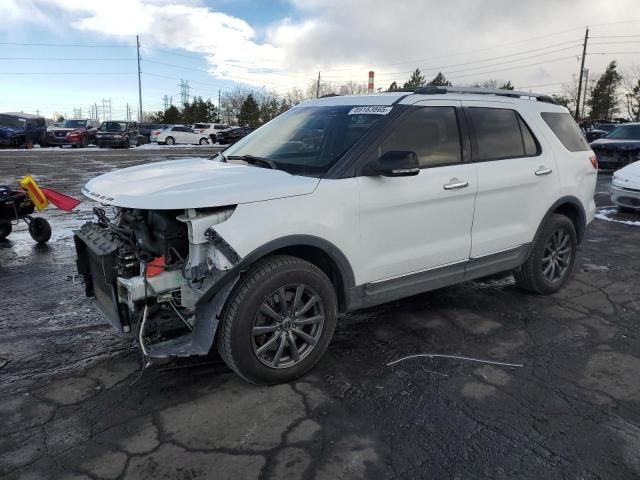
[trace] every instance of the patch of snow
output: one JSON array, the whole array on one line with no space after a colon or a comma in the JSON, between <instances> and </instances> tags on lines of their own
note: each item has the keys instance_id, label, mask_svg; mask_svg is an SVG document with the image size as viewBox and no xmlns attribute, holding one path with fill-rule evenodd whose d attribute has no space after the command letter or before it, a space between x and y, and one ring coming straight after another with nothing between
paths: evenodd
<instances>
[{"instance_id":1,"label":"patch of snow","mask_svg":"<svg viewBox=\"0 0 640 480\"><path fill-rule=\"evenodd\" d=\"M607 221L633 226L640 226L640 221L619 220L608 216L617 212L617 209L602 209L595 214L595 218L602 220Z\"/></svg>"}]
</instances>

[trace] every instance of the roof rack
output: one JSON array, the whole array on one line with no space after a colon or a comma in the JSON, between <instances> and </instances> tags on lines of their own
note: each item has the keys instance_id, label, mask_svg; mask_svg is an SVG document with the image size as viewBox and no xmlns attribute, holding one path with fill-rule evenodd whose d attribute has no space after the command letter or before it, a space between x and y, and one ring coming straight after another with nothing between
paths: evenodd
<instances>
[{"instance_id":1,"label":"roof rack","mask_svg":"<svg viewBox=\"0 0 640 480\"><path fill-rule=\"evenodd\" d=\"M494 95L515 98L520 98L525 97L532 98L545 103L558 104L551 96L520 91L501 89L494 89L471 87L434 86L425 86L413 91L417 94L430 95L451 93L468 94Z\"/></svg>"}]
</instances>

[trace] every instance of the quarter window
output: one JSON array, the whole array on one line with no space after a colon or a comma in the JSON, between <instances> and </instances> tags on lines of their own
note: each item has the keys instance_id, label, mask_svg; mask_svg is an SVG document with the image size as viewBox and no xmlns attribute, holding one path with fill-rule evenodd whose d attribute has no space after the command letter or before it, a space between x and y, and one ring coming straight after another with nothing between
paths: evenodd
<instances>
[{"instance_id":1,"label":"quarter window","mask_svg":"<svg viewBox=\"0 0 640 480\"><path fill-rule=\"evenodd\" d=\"M582 151L586 151L590 148L585 138L582 134L578 126L569 113L563 112L542 112L541 115L543 119L547 124L566 149L572 152Z\"/></svg>"},{"instance_id":2,"label":"quarter window","mask_svg":"<svg viewBox=\"0 0 640 480\"><path fill-rule=\"evenodd\" d=\"M454 107L421 107L415 109L396 126L391 134L379 145L378 154L380 156L389 151L412 151L417 154L421 168L461 162L461 148L460 135L456 112Z\"/></svg>"},{"instance_id":3,"label":"quarter window","mask_svg":"<svg viewBox=\"0 0 640 480\"><path fill-rule=\"evenodd\" d=\"M539 147L529 128L514 110L494 108L471 107L466 110L473 125L475 136L473 148L473 159L477 161L493 160L534 156L539 153Z\"/></svg>"}]
</instances>

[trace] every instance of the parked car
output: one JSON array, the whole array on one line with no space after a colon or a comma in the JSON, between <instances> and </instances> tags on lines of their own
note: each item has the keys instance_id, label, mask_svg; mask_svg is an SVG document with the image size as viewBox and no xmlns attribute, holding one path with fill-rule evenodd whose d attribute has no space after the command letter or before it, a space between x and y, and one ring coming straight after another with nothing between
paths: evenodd
<instances>
[{"instance_id":1,"label":"parked car","mask_svg":"<svg viewBox=\"0 0 640 480\"><path fill-rule=\"evenodd\" d=\"M595 127L585 132L585 135L588 142L592 142L607 135L620 125L619 123L599 123L593 125Z\"/></svg>"},{"instance_id":2,"label":"parked car","mask_svg":"<svg viewBox=\"0 0 640 480\"><path fill-rule=\"evenodd\" d=\"M636 161L614 172L610 186L611 199L620 212L627 212L631 211L640 212L640 161Z\"/></svg>"},{"instance_id":3,"label":"parked car","mask_svg":"<svg viewBox=\"0 0 640 480\"><path fill-rule=\"evenodd\" d=\"M231 128L236 128L225 124L215 123L197 123L193 125L194 131L207 135L210 139L211 143L215 143L217 134L222 131L228 130Z\"/></svg>"},{"instance_id":4,"label":"parked car","mask_svg":"<svg viewBox=\"0 0 640 480\"><path fill-rule=\"evenodd\" d=\"M57 146L70 145L83 148L91 144L95 144L96 138L96 133L100 125L99 120L89 119L66 119L57 127L49 127L47 131L46 146Z\"/></svg>"},{"instance_id":5,"label":"parked car","mask_svg":"<svg viewBox=\"0 0 640 480\"><path fill-rule=\"evenodd\" d=\"M46 122L44 117L20 112L8 112L4 113L0 113L0 146L11 147L20 147L26 144L37 144L41 145L46 144Z\"/></svg>"},{"instance_id":6,"label":"parked car","mask_svg":"<svg viewBox=\"0 0 640 480\"><path fill-rule=\"evenodd\" d=\"M606 136L591 143L591 147L597 156L599 165L601 169L618 169L623 167L640 159L640 123L627 123L619 126Z\"/></svg>"},{"instance_id":7,"label":"parked car","mask_svg":"<svg viewBox=\"0 0 640 480\"><path fill-rule=\"evenodd\" d=\"M218 143L223 144L232 144L243 138L256 129L248 127L240 127L222 131L216 135L216 139Z\"/></svg>"},{"instance_id":8,"label":"parked car","mask_svg":"<svg viewBox=\"0 0 640 480\"><path fill-rule=\"evenodd\" d=\"M165 129L171 125L166 124L162 124L140 123L139 126L139 134L145 137L147 143L151 142L151 136L153 132Z\"/></svg>"},{"instance_id":9,"label":"parked car","mask_svg":"<svg viewBox=\"0 0 640 480\"><path fill-rule=\"evenodd\" d=\"M96 134L96 145L101 148L110 147L116 147L127 148L139 145L139 131L137 122L133 121L120 120L120 121L109 120L102 122Z\"/></svg>"},{"instance_id":10,"label":"parked car","mask_svg":"<svg viewBox=\"0 0 640 480\"><path fill-rule=\"evenodd\" d=\"M113 221L97 209L98 222L85 224L76 234L79 273L84 277L87 295L95 299L117 330L137 332L144 354L153 357L207 355L214 348L242 378L261 385L290 381L304 374L322 358L341 314L450 285L503 272L512 272L519 287L540 294L553 294L568 282L584 234L595 213L596 159L568 110L549 97L520 92L426 86L418 91L315 99L295 106L210 160L195 158L141 165L107 173L88 182L82 193L116 208ZM170 339L159 334L164 317L183 325L181 334Z\"/></svg>"},{"instance_id":11,"label":"parked car","mask_svg":"<svg viewBox=\"0 0 640 480\"><path fill-rule=\"evenodd\" d=\"M183 126L176 125L160 131L157 135L153 135L152 140L160 144L172 145L177 144L196 144L205 145L209 143L207 136L204 134L196 132L191 128Z\"/></svg>"}]
</instances>

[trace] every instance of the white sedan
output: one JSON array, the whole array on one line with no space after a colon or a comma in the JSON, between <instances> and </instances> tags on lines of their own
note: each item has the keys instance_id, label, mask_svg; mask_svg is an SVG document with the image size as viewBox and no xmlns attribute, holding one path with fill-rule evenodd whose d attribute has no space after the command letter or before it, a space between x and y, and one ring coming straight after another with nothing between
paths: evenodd
<instances>
[{"instance_id":1,"label":"white sedan","mask_svg":"<svg viewBox=\"0 0 640 480\"><path fill-rule=\"evenodd\" d=\"M168 145L181 144L196 144L205 145L209 143L209 141L206 135L195 131L191 128L183 126L172 126L159 131L153 131L150 137L150 141Z\"/></svg>"},{"instance_id":2,"label":"white sedan","mask_svg":"<svg viewBox=\"0 0 640 480\"><path fill-rule=\"evenodd\" d=\"M640 161L636 161L615 172L613 175L610 187L611 197L613 202L620 211L640 211Z\"/></svg>"}]
</instances>

